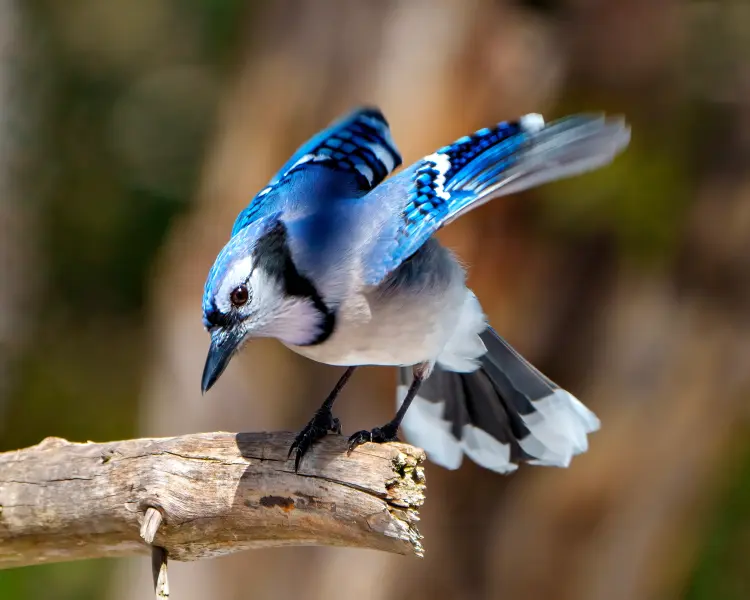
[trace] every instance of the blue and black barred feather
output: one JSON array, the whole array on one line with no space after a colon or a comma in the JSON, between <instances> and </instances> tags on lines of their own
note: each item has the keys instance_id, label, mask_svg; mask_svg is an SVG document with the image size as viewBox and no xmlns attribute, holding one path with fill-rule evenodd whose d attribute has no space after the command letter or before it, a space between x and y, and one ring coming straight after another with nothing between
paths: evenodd
<instances>
[{"instance_id":1,"label":"blue and black barred feather","mask_svg":"<svg viewBox=\"0 0 750 600\"><path fill-rule=\"evenodd\" d=\"M388 123L379 109L366 107L355 110L346 117L335 122L303 144L283 166L266 187L258 193L248 207L238 215L232 230L233 235L261 216L287 206L296 199L288 197L293 192L307 194L305 200L309 205L326 198L309 198L320 188L335 197L337 190L345 189L348 195L355 198L364 195L380 183L396 168L402 164L402 158L391 136ZM315 169L322 169L314 176L315 182L306 181L305 190L292 190L295 179L309 177Z\"/></svg>"},{"instance_id":2,"label":"blue and black barred feather","mask_svg":"<svg viewBox=\"0 0 750 600\"><path fill-rule=\"evenodd\" d=\"M517 158L514 154L527 138L518 122L510 123L503 122L491 129L485 128L440 149L435 153L423 159L415 172L407 204L404 210L405 226L399 235L409 238L425 220L439 220L450 214L467 195L458 195L461 191L479 195L497 174L507 169Z\"/></svg>"},{"instance_id":3,"label":"blue and black barred feather","mask_svg":"<svg viewBox=\"0 0 750 600\"><path fill-rule=\"evenodd\" d=\"M391 136L388 123L381 111L371 107L364 107L353 111L347 116L335 122L302 145L280 170L268 186L272 186L291 174L295 169L302 168L307 161L324 162L326 166L337 171L350 173L357 177L363 191L370 190L383 180L390 172L401 164L402 158Z\"/></svg>"},{"instance_id":4,"label":"blue and black barred feather","mask_svg":"<svg viewBox=\"0 0 750 600\"><path fill-rule=\"evenodd\" d=\"M491 128L480 129L472 135L463 137L431 154L380 186L371 195L375 204L400 198L401 205L390 208L399 212L399 220L385 225L382 235L387 239L379 239L366 263L366 283L374 285L420 248L431 235L466 212L497 196L520 191L543 183L588 171L608 163L629 140L629 130L620 119L606 119L600 115L579 115L556 121L546 125L541 115L529 114L514 122L502 122Z\"/></svg>"}]
</instances>

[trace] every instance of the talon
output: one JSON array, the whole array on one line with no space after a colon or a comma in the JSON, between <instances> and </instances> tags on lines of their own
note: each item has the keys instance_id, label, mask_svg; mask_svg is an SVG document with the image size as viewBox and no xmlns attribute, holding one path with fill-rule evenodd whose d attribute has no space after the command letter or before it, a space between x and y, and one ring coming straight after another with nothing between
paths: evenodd
<instances>
[{"instance_id":1,"label":"talon","mask_svg":"<svg viewBox=\"0 0 750 600\"><path fill-rule=\"evenodd\" d=\"M295 473L298 473L300 463L304 453L299 450L298 449L295 459Z\"/></svg>"},{"instance_id":2,"label":"talon","mask_svg":"<svg viewBox=\"0 0 750 600\"><path fill-rule=\"evenodd\" d=\"M331 432L340 434L341 430L341 426L339 420L333 417L330 411L317 411L310 421L297 435L289 450L287 461L296 451L295 460L295 473L298 472L301 461L304 456L314 443Z\"/></svg>"},{"instance_id":3,"label":"talon","mask_svg":"<svg viewBox=\"0 0 750 600\"><path fill-rule=\"evenodd\" d=\"M291 445L288 454L287 459L288 461L294 451L298 446L298 441L296 438L295 440Z\"/></svg>"},{"instance_id":4,"label":"talon","mask_svg":"<svg viewBox=\"0 0 750 600\"><path fill-rule=\"evenodd\" d=\"M382 427L377 427L369 431L365 430L359 431L349 437L349 447L347 453L348 456L358 446L366 442L379 443L384 443L394 441L398 441L397 434L397 428L388 424Z\"/></svg>"},{"instance_id":5,"label":"talon","mask_svg":"<svg viewBox=\"0 0 750 600\"><path fill-rule=\"evenodd\" d=\"M347 452L347 455L350 455L353 450L358 446L368 441L368 437L370 438L369 441L372 441L372 433L368 431L363 430L355 433L349 437L349 444Z\"/></svg>"}]
</instances>

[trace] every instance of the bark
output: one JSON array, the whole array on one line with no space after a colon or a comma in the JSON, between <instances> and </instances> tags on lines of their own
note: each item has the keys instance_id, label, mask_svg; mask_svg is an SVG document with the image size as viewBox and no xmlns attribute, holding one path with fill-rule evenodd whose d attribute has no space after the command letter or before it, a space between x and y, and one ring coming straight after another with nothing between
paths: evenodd
<instances>
[{"instance_id":1,"label":"bark","mask_svg":"<svg viewBox=\"0 0 750 600\"><path fill-rule=\"evenodd\" d=\"M251 548L297 545L328 545L373 549L402 554L422 554L421 538L415 526L424 497L423 452L405 444L365 445L347 456L345 437L328 437L305 457L297 475L286 455L293 437L285 433L207 433L179 437L78 444L51 437L34 447L0 454L0 568L87 558L120 556L149 553L149 543L164 549L171 560L188 561L224 555Z\"/></svg>"}]
</instances>

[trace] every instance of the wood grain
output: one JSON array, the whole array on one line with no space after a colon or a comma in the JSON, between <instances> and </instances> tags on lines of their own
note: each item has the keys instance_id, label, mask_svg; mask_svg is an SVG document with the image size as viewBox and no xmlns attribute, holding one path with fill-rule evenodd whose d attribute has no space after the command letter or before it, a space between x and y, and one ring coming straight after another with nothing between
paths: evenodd
<instances>
[{"instance_id":1,"label":"wood grain","mask_svg":"<svg viewBox=\"0 0 750 600\"><path fill-rule=\"evenodd\" d=\"M246 549L287 545L325 545L367 548L403 554L422 555L417 512L424 499L423 451L404 444L363 445L347 457L345 437L333 436L323 439L303 461L297 475L286 454L294 436L288 433L230 433L218 432L157 439L141 439L104 443L72 443L59 438L47 438L37 446L0 454L0 568L86 558L148 554L151 550L145 540L153 536L153 544L166 550L170 560L186 561L222 555Z\"/></svg>"}]
</instances>

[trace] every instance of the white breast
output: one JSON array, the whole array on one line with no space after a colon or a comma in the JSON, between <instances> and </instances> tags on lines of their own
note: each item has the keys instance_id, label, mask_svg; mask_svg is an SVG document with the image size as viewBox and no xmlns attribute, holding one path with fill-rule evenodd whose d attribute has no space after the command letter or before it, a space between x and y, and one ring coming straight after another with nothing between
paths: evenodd
<instances>
[{"instance_id":1,"label":"white breast","mask_svg":"<svg viewBox=\"0 0 750 600\"><path fill-rule=\"evenodd\" d=\"M465 288L462 268L456 264L455 278L448 279L446 285L439 288L391 291L385 294L379 290L352 296L346 300L337 312L337 322L335 330L330 338L320 345L307 347L289 346L294 351L313 360L333 365L382 365L405 366L436 359L456 331L467 296L470 292Z\"/></svg>"},{"instance_id":2,"label":"white breast","mask_svg":"<svg viewBox=\"0 0 750 600\"><path fill-rule=\"evenodd\" d=\"M452 335L456 325L466 291L464 287L439 297L392 297L386 302L379 302L372 297L364 295L342 306L338 312L336 329L330 338L323 344L307 347L289 346L294 351L313 360L333 365L411 365L436 358Z\"/></svg>"}]
</instances>

